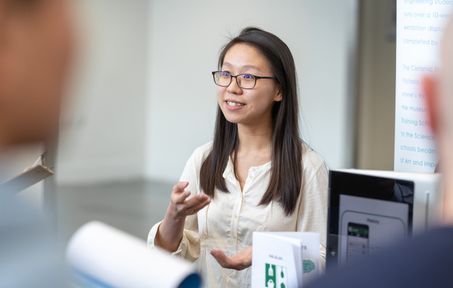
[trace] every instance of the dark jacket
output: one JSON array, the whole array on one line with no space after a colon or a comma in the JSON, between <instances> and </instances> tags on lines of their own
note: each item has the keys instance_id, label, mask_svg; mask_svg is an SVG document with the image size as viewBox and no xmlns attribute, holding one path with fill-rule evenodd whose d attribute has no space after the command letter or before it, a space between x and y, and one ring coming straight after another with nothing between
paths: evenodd
<instances>
[{"instance_id":1,"label":"dark jacket","mask_svg":"<svg viewBox=\"0 0 453 288\"><path fill-rule=\"evenodd\" d=\"M381 252L381 253L364 258L352 264L347 264L334 270L328 272L324 276L307 287L311 288L342 287L354 288L352 287L387 288L396 287L400 288L405 287L453 287L453 227L451 228L440 228L415 237Z\"/></svg>"}]
</instances>

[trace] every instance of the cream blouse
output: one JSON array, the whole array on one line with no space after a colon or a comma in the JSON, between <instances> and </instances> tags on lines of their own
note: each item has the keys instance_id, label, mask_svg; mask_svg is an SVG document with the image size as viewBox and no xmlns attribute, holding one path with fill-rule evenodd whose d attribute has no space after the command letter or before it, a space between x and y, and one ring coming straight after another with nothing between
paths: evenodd
<instances>
[{"instance_id":1,"label":"cream blouse","mask_svg":"<svg viewBox=\"0 0 453 288\"><path fill-rule=\"evenodd\" d=\"M216 190L215 195L210 204L195 215L187 217L182 240L175 254L188 260L196 262L205 282L205 287L251 287L251 268L238 271L221 267L210 253L213 248L222 249L228 255L233 255L252 245L252 236L254 231L294 231L317 232L321 234L321 255L325 260L325 251L327 212L327 183L328 179L326 165L319 155L303 143L303 185L301 193L298 199L295 212L289 216L285 215L283 208L278 202L271 202L268 206L258 205L268 186L270 179L271 162L255 167L251 167L242 192L238 181L235 176L231 158L223 174L230 194ZM202 193L200 186L199 173L203 161L208 155L212 146L211 142L196 149L187 162L180 180L189 182L187 190L193 193ZM160 223L156 223L150 231L148 238L148 245L153 248L155 239Z\"/></svg>"}]
</instances>

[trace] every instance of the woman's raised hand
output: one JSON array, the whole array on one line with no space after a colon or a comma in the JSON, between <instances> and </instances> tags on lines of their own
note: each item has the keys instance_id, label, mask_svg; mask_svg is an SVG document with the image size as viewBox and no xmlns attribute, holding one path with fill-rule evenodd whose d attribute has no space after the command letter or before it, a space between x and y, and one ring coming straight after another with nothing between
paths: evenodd
<instances>
[{"instance_id":1,"label":"woman's raised hand","mask_svg":"<svg viewBox=\"0 0 453 288\"><path fill-rule=\"evenodd\" d=\"M180 182L173 187L171 195L171 199L168 212L173 219L183 219L187 216L195 214L202 209L207 206L210 202L210 197L205 194L201 193L192 195L190 191L185 190L189 184L188 182Z\"/></svg>"},{"instance_id":2,"label":"woman's raised hand","mask_svg":"<svg viewBox=\"0 0 453 288\"><path fill-rule=\"evenodd\" d=\"M188 216L196 213L202 209L210 203L210 197L202 193L193 195L189 191L185 191L189 184L188 182L180 182L172 188L171 199L165 217L159 226L155 241L156 245L170 252L175 252L183 236L184 225L186 216Z\"/></svg>"}]
</instances>

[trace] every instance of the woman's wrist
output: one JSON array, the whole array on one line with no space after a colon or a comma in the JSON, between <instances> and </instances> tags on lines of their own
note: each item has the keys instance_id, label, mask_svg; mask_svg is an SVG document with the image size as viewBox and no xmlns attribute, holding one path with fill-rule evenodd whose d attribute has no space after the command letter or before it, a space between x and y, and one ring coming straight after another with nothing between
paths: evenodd
<instances>
[{"instance_id":1,"label":"woman's wrist","mask_svg":"<svg viewBox=\"0 0 453 288\"><path fill-rule=\"evenodd\" d=\"M178 215L174 204L170 202L167 209L164 219L164 221L170 222L174 224L177 224L185 221L185 216Z\"/></svg>"},{"instance_id":2,"label":"woman's wrist","mask_svg":"<svg viewBox=\"0 0 453 288\"><path fill-rule=\"evenodd\" d=\"M170 252L175 252L182 238L185 221L185 219L178 218L176 219L171 216L168 212L159 226L156 234L155 243L158 246Z\"/></svg>"},{"instance_id":3,"label":"woman's wrist","mask_svg":"<svg viewBox=\"0 0 453 288\"><path fill-rule=\"evenodd\" d=\"M161 225L159 225L157 233L156 232L155 242L154 242L156 246L161 248L171 253L175 252L177 249L178 245L175 244L173 240L174 239L165 239L170 235L164 235L166 234L162 233L162 225L165 223L161 223Z\"/></svg>"}]
</instances>

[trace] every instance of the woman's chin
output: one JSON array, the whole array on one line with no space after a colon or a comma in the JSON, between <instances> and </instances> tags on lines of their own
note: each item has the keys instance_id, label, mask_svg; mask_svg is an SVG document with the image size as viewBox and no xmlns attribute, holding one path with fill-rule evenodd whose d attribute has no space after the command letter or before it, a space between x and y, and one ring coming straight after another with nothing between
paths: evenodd
<instances>
[{"instance_id":1,"label":"woman's chin","mask_svg":"<svg viewBox=\"0 0 453 288\"><path fill-rule=\"evenodd\" d=\"M224 116L227 121L234 124L239 124L244 121L243 117L239 117L239 115L229 115L229 113L224 113Z\"/></svg>"}]
</instances>

